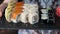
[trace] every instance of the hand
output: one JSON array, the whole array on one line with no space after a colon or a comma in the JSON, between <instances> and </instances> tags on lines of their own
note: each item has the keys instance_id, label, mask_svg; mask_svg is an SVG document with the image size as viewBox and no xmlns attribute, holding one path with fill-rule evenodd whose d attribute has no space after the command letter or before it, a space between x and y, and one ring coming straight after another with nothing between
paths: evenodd
<instances>
[{"instance_id":1,"label":"hand","mask_svg":"<svg viewBox=\"0 0 60 34\"><path fill-rule=\"evenodd\" d=\"M0 16L1 18L3 14L2 14L4 10L7 6L7 4L6 3L2 3L0 6Z\"/></svg>"},{"instance_id":2,"label":"hand","mask_svg":"<svg viewBox=\"0 0 60 34\"><path fill-rule=\"evenodd\" d=\"M3 6L0 6L0 17L2 17L2 16L3 10L4 12Z\"/></svg>"}]
</instances>

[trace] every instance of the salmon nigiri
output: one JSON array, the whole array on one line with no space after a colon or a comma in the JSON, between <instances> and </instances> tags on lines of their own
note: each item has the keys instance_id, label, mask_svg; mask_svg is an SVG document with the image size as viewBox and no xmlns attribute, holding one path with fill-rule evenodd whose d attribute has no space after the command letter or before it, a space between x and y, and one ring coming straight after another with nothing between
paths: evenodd
<instances>
[{"instance_id":1,"label":"salmon nigiri","mask_svg":"<svg viewBox=\"0 0 60 34\"><path fill-rule=\"evenodd\" d=\"M22 13L24 8L23 9L24 2L18 2L20 3L16 3L16 4L11 15L11 21L14 21L12 22L17 23L17 19L20 14ZM19 6L18 7L18 5L19 5Z\"/></svg>"}]
</instances>

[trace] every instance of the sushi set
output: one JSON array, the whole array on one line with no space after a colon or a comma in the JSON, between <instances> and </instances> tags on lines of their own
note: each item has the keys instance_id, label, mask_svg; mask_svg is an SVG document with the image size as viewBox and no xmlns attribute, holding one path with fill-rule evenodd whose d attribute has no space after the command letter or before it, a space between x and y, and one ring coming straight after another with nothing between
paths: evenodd
<instances>
[{"instance_id":1,"label":"sushi set","mask_svg":"<svg viewBox=\"0 0 60 34\"><path fill-rule=\"evenodd\" d=\"M10 0L12 1L8 3L8 5L5 10L4 15L0 20L1 24L0 23L1 27L0 28L8 28L12 29L10 28L14 29L18 29L22 28L27 29L43 29L41 28L45 29L43 28L48 29L50 28L51 29L55 29L59 26L56 25L56 14L59 18L60 14L59 10L60 12L59 0L58 1L54 0L25 0L18 2L14 2L16 1ZM57 8L57 6L58 6L58 7Z\"/></svg>"},{"instance_id":2,"label":"sushi set","mask_svg":"<svg viewBox=\"0 0 60 34\"><path fill-rule=\"evenodd\" d=\"M35 4L27 4L26 2L26 4L23 2L16 2L14 3L12 0L8 5L7 9L6 7L5 16L7 21L9 22L13 21L11 22L16 23L20 21L24 23L30 22L29 23L33 24L37 22L38 22L39 19L38 12L39 14L38 10L38 6ZM13 5L15 4L15 6ZM34 6L34 7L33 8L33 6ZM32 9L31 10L31 8L32 8ZM10 15L11 15L11 16L10 17Z\"/></svg>"}]
</instances>

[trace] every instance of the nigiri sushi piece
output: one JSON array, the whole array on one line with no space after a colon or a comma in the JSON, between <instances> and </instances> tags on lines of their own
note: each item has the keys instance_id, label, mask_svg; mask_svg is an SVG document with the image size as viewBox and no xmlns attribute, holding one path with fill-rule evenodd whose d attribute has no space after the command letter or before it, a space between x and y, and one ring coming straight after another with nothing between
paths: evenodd
<instances>
[{"instance_id":1,"label":"nigiri sushi piece","mask_svg":"<svg viewBox=\"0 0 60 34\"><path fill-rule=\"evenodd\" d=\"M11 21L10 19L13 8L14 7L16 2L15 2L11 0L11 2L9 2L7 7L5 11L5 17L8 22L12 22Z\"/></svg>"},{"instance_id":2,"label":"nigiri sushi piece","mask_svg":"<svg viewBox=\"0 0 60 34\"><path fill-rule=\"evenodd\" d=\"M11 21L14 21L12 22L17 23L18 14L19 16L23 11L22 10L24 9L19 9L17 12L17 10L12 13L11 17Z\"/></svg>"},{"instance_id":3,"label":"nigiri sushi piece","mask_svg":"<svg viewBox=\"0 0 60 34\"><path fill-rule=\"evenodd\" d=\"M24 8L23 8L24 2L16 3L15 7L13 8L13 11L11 16L11 20L13 23L17 23L18 21L20 21L20 18L19 18L20 14L22 13ZM21 4L22 3L22 4ZM19 4L19 5L18 5Z\"/></svg>"},{"instance_id":4,"label":"nigiri sushi piece","mask_svg":"<svg viewBox=\"0 0 60 34\"><path fill-rule=\"evenodd\" d=\"M7 8L5 11L5 17L8 22L11 22L10 17L12 12L12 8Z\"/></svg>"},{"instance_id":5,"label":"nigiri sushi piece","mask_svg":"<svg viewBox=\"0 0 60 34\"><path fill-rule=\"evenodd\" d=\"M39 18L38 12L39 14L38 9L38 5L34 4L24 4L24 11L21 15L21 21L24 23L28 23L29 21L30 24L34 24L38 22Z\"/></svg>"},{"instance_id":6,"label":"nigiri sushi piece","mask_svg":"<svg viewBox=\"0 0 60 34\"><path fill-rule=\"evenodd\" d=\"M23 14L22 12L20 16L20 21L23 23L27 23L28 21L28 12L24 10Z\"/></svg>"},{"instance_id":7,"label":"nigiri sushi piece","mask_svg":"<svg viewBox=\"0 0 60 34\"><path fill-rule=\"evenodd\" d=\"M34 24L38 22L39 21L39 17L38 13L32 13L34 14L29 13L28 18L28 20L30 24Z\"/></svg>"},{"instance_id":8,"label":"nigiri sushi piece","mask_svg":"<svg viewBox=\"0 0 60 34\"><path fill-rule=\"evenodd\" d=\"M48 10L46 9L41 9L41 12L44 13L48 13Z\"/></svg>"},{"instance_id":9,"label":"nigiri sushi piece","mask_svg":"<svg viewBox=\"0 0 60 34\"><path fill-rule=\"evenodd\" d=\"M48 16L47 14L46 14L41 14L41 19L45 20L50 18Z\"/></svg>"}]
</instances>

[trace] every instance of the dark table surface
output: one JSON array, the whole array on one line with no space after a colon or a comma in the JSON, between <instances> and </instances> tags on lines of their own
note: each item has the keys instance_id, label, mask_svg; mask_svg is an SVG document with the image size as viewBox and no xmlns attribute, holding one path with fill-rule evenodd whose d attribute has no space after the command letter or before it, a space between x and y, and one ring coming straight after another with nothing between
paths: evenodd
<instances>
[{"instance_id":1,"label":"dark table surface","mask_svg":"<svg viewBox=\"0 0 60 34\"><path fill-rule=\"evenodd\" d=\"M55 23L53 24L47 24L49 25L45 24L40 24L40 22L37 23L33 25L29 24L27 24L19 23L15 24L11 22L12 23L8 23L4 17L0 18L0 29L60 29L60 18L56 16L55 15L56 20L55 18Z\"/></svg>"}]
</instances>

